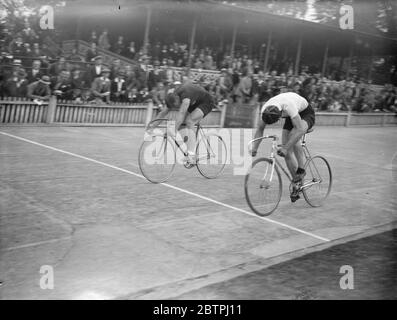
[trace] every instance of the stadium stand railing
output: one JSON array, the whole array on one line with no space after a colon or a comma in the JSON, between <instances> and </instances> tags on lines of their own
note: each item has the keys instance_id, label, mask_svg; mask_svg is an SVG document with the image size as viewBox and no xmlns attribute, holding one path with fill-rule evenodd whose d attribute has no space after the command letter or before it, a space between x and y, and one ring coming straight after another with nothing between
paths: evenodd
<instances>
[{"instance_id":1,"label":"stadium stand railing","mask_svg":"<svg viewBox=\"0 0 397 320\"><path fill-rule=\"evenodd\" d=\"M71 101L58 100L53 95L48 102L39 103L23 98L3 98L0 102L0 124L4 125L14 124L18 125L29 124L74 125L88 126L93 125L116 126L143 126L153 119L159 111L159 107L153 105L151 101L139 104L124 103L98 104L88 103L84 104ZM202 125L208 127L219 127L223 125L226 107L222 111L215 109L202 121ZM170 114L170 119L175 119L177 112L173 110Z\"/></svg>"}]
</instances>

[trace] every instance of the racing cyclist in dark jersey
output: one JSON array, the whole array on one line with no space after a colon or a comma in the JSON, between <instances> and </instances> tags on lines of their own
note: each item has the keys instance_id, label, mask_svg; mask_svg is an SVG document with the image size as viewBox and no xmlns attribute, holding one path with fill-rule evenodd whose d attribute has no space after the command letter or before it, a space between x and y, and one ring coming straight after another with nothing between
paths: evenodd
<instances>
[{"instance_id":1,"label":"racing cyclist in dark jersey","mask_svg":"<svg viewBox=\"0 0 397 320\"><path fill-rule=\"evenodd\" d=\"M170 110L178 110L178 111L175 123L175 132L168 132L175 138L176 132L181 128L181 124L185 124L187 129L187 137L188 159L186 159L189 163L194 164L196 159L195 158L196 138L194 128L195 125L211 112L211 111L216 105L214 100L210 93L200 86L195 84L187 83L182 85L180 82L174 82L175 88L172 92L168 93L165 100L166 104L162 110L161 110L156 119L164 118L168 114ZM152 129L161 123L159 121Z\"/></svg>"}]
</instances>

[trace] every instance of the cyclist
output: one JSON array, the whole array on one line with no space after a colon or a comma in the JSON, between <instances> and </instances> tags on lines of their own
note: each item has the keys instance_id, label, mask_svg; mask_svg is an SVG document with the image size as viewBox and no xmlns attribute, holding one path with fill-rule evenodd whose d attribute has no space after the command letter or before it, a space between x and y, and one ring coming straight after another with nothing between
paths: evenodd
<instances>
[{"instance_id":1,"label":"cyclist","mask_svg":"<svg viewBox=\"0 0 397 320\"><path fill-rule=\"evenodd\" d=\"M187 129L187 141L188 155L186 160L191 164L195 164L196 159L195 158L196 136L195 135L194 126L206 116L207 116L216 105L214 100L210 93L200 86L188 83L182 85L180 82L174 82L175 89L168 93L165 100L166 104L165 107L161 110L156 119L163 118L168 114L170 110L177 109L178 111L175 123L175 130L179 130L182 124L185 124ZM173 137L177 133L169 132ZM152 129L160 124L158 122Z\"/></svg>"},{"instance_id":2,"label":"cyclist","mask_svg":"<svg viewBox=\"0 0 397 320\"><path fill-rule=\"evenodd\" d=\"M261 113L261 119L255 134L255 138L262 137L264 128L268 124L272 124L278 121L281 117L286 118L282 132L282 147L277 150L277 154L285 158L286 164L293 178L295 184L301 182L306 173L304 169L305 157L303 149L299 141L306 132L313 127L315 120L315 114L313 109L305 98L293 92L281 93L271 98L262 106ZM252 146L250 152L252 156L256 155L261 140L257 140ZM291 201L294 202L299 199L299 195L295 187L291 195Z\"/></svg>"}]
</instances>

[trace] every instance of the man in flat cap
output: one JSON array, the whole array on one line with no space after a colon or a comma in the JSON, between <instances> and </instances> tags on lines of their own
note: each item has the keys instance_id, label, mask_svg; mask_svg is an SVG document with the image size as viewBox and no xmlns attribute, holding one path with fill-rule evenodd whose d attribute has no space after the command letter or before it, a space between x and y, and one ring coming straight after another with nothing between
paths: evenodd
<instances>
[{"instance_id":1,"label":"man in flat cap","mask_svg":"<svg viewBox=\"0 0 397 320\"><path fill-rule=\"evenodd\" d=\"M95 98L96 102L99 103L105 102L109 104L110 102L111 82L109 78L110 74L110 69L106 67L104 67L101 72L101 76L96 78L95 79L92 84L91 89L92 93Z\"/></svg>"}]
</instances>

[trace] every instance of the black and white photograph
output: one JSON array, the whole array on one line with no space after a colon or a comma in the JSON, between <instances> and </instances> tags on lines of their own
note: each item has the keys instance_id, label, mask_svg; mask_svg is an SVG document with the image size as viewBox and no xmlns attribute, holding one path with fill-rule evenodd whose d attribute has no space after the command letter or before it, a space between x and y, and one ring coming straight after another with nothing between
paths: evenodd
<instances>
[{"instance_id":1,"label":"black and white photograph","mask_svg":"<svg viewBox=\"0 0 397 320\"><path fill-rule=\"evenodd\" d=\"M139 303L150 302L139 319L252 319L247 301L302 300L397 300L397 0L0 0L0 300L121 300ZM255 304L256 312L264 312L265 305Z\"/></svg>"}]
</instances>

